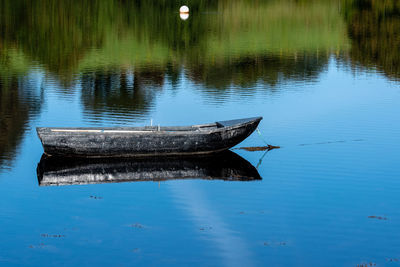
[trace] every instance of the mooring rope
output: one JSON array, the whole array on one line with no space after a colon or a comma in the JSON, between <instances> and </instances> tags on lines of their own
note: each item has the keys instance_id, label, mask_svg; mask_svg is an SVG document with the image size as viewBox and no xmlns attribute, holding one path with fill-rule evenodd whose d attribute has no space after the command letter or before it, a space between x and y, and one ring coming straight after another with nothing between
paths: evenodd
<instances>
[{"instance_id":1,"label":"mooring rope","mask_svg":"<svg viewBox=\"0 0 400 267\"><path fill-rule=\"evenodd\" d=\"M256 130L261 140L268 146L269 146L269 145L263 137L261 132L257 126Z\"/></svg>"},{"instance_id":2,"label":"mooring rope","mask_svg":"<svg viewBox=\"0 0 400 267\"><path fill-rule=\"evenodd\" d=\"M264 138L261 132L257 126L256 131L258 134L261 140L263 141L267 148L267 150L270 150L280 148L280 146L276 146L268 144L268 143Z\"/></svg>"},{"instance_id":3,"label":"mooring rope","mask_svg":"<svg viewBox=\"0 0 400 267\"><path fill-rule=\"evenodd\" d=\"M259 160L258 165L257 163L256 169L258 169L258 168L261 164L263 159L269 151L273 149L280 148L280 146L274 146L267 143L267 141L266 141L258 127L257 126L256 131L258 134L260 138L265 144L267 148L267 149L264 154L263 154Z\"/></svg>"},{"instance_id":4,"label":"mooring rope","mask_svg":"<svg viewBox=\"0 0 400 267\"><path fill-rule=\"evenodd\" d=\"M265 152L259 160L258 164L256 166L257 171L259 167L262 163L262 161L265 156L270 150L266 150Z\"/></svg>"}]
</instances>

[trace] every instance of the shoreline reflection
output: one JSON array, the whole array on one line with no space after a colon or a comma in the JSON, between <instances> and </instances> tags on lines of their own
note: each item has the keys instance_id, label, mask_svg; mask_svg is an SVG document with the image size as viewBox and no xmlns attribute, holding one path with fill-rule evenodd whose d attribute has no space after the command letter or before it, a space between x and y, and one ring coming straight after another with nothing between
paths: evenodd
<instances>
[{"instance_id":1,"label":"shoreline reflection","mask_svg":"<svg viewBox=\"0 0 400 267\"><path fill-rule=\"evenodd\" d=\"M145 181L162 181L182 179L195 179L214 180L237 181L253 181L262 179L254 166L246 160L237 154L231 151L208 156L196 157L147 158L133 159L126 158L122 159L85 159L49 157L43 154L37 168L37 176L39 186L50 186L73 185L126 182Z\"/></svg>"}]
</instances>

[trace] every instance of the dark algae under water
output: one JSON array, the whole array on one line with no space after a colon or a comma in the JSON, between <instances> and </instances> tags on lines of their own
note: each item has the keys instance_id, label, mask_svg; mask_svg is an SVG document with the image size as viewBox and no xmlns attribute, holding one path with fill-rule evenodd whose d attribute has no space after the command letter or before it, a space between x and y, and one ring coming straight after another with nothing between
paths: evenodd
<instances>
[{"instance_id":1,"label":"dark algae under water","mask_svg":"<svg viewBox=\"0 0 400 267\"><path fill-rule=\"evenodd\" d=\"M375 266L396 266L400 264L400 115L400 6L398 1L352 0L265 0L255 1L233 0L144 1L90 0L3 0L0 7L0 266ZM256 116L264 116L257 131L231 151L211 158L118 160L92 160L45 158L35 127L112 127L152 125L189 125ZM181 19L178 8L183 5L190 7L189 18Z\"/></svg>"}]
</instances>

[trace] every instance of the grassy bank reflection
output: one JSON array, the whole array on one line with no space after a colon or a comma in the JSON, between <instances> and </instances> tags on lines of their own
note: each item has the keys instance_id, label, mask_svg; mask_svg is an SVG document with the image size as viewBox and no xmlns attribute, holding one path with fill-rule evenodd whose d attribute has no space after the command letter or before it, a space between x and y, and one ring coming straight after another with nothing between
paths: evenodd
<instances>
[{"instance_id":1,"label":"grassy bank reflection","mask_svg":"<svg viewBox=\"0 0 400 267\"><path fill-rule=\"evenodd\" d=\"M351 64L371 69L377 69L383 72L387 76L396 80L400 80L400 2L395 0L382 1L370 0L343 0L344 8L344 15L352 44L350 52L351 60Z\"/></svg>"},{"instance_id":2,"label":"grassy bank reflection","mask_svg":"<svg viewBox=\"0 0 400 267\"><path fill-rule=\"evenodd\" d=\"M0 3L0 92L2 136L0 152L3 158L13 154L20 141L30 117L40 111L41 101L36 87L26 80L32 79L38 81L37 77L30 77L34 66L58 80L57 88L67 95L71 87L78 84L81 89L81 103L86 116L95 120L104 117L128 114L132 117L144 117L154 105L154 99L165 83L176 85L182 77L195 84L202 94L214 98L225 95L232 89L252 96L254 90L278 90L281 84L288 81L315 81L327 66L330 59L334 56L350 64L373 70L377 69L392 79L398 79L400 74L399 39L400 7L396 1L356 0L301 0L263 0L252 2L242 0L228 1L193 0L189 2L191 12L188 20L182 22L177 12L181 3L175 0L171 1L66 0L54 1L5 0Z\"/></svg>"},{"instance_id":3,"label":"grassy bank reflection","mask_svg":"<svg viewBox=\"0 0 400 267\"><path fill-rule=\"evenodd\" d=\"M0 169L3 165L10 167L12 162L15 157L17 149L20 144L29 122L32 117L38 114L41 108L41 95L40 90L30 78L23 76L28 74L27 64L24 60L24 57L15 50L10 50L5 54L0 52L0 142Z\"/></svg>"},{"instance_id":4,"label":"grassy bank reflection","mask_svg":"<svg viewBox=\"0 0 400 267\"><path fill-rule=\"evenodd\" d=\"M134 67L151 65L165 68L166 64L215 64L216 62L229 64L229 60L252 57L269 53L287 56L305 52L321 53L347 49L349 43L346 34L346 29L338 10L336 1L259 1L255 4L244 1L191 1L192 12L189 21L181 21L177 15L178 1L161 2L147 1L51 1L20 1L6 1L1 9L1 43L12 45L23 51L28 57L38 61L45 66L48 71L59 74L61 79L71 79L71 73L78 73L85 70L117 66Z\"/></svg>"}]
</instances>

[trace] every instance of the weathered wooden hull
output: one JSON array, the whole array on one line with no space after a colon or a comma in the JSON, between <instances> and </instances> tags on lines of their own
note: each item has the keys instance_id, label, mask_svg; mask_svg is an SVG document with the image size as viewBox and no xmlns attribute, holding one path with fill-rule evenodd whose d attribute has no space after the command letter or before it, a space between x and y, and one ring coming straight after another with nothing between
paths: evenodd
<instances>
[{"instance_id":1,"label":"weathered wooden hull","mask_svg":"<svg viewBox=\"0 0 400 267\"><path fill-rule=\"evenodd\" d=\"M177 179L203 179L212 180L217 179L229 181L245 181L262 180L256 168L247 161L232 151L226 151L221 153L203 156L181 157L151 157L130 159L126 158L100 159L71 158L49 157L44 154L37 168L38 182L40 186L49 186L91 184L142 181L163 181Z\"/></svg>"},{"instance_id":2,"label":"weathered wooden hull","mask_svg":"<svg viewBox=\"0 0 400 267\"><path fill-rule=\"evenodd\" d=\"M133 127L111 128L52 128L38 127L37 130L38 135L43 144L44 152L49 155L83 157L141 157L145 156L186 155L205 154L222 151L230 148L241 142L255 130L262 117L237 120L216 122L211 124L197 125L186 127Z\"/></svg>"}]
</instances>

